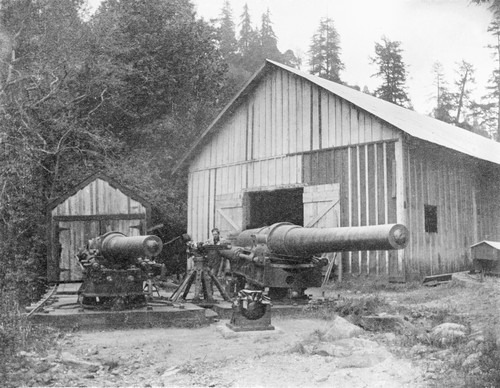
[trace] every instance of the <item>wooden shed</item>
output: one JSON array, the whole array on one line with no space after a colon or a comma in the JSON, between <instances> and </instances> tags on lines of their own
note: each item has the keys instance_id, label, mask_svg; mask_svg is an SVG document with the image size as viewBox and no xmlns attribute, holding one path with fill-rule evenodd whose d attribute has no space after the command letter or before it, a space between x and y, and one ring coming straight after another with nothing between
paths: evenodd
<instances>
[{"instance_id":1,"label":"wooden shed","mask_svg":"<svg viewBox=\"0 0 500 388\"><path fill-rule=\"evenodd\" d=\"M132 191L126 188L104 174L98 173L87 178L66 194L57 199L50 204L48 214L49 222L48 237L47 277L49 282L61 282L80 281L82 277L82 272L75 255L86 244L88 240L110 231L117 231L129 236L145 234L149 223L151 206L148 202Z\"/></svg>"},{"instance_id":2,"label":"wooden shed","mask_svg":"<svg viewBox=\"0 0 500 388\"><path fill-rule=\"evenodd\" d=\"M496 241L489 241L485 240L471 246L471 256L476 270L488 272L493 273L497 275L500 274L500 242Z\"/></svg>"},{"instance_id":3,"label":"wooden shed","mask_svg":"<svg viewBox=\"0 0 500 388\"><path fill-rule=\"evenodd\" d=\"M410 243L406 249L396 252L351 252L342 255L343 272L353 274L388 275L398 280L470 269L470 245L485 238L500 239L500 144L470 132L387 102L350 88L271 61L267 61L264 65L222 111L178 164L176 168L189 164L188 231L195 240L206 240L213 225L219 227L224 234L281 221L288 221L310 227L359 226L399 222L407 226L410 232Z\"/></svg>"}]
</instances>

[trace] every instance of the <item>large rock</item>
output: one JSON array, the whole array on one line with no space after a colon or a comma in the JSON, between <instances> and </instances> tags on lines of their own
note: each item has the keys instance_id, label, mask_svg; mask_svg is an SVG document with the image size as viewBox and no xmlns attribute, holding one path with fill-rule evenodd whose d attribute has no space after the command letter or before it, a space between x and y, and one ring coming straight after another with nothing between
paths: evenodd
<instances>
[{"instance_id":1,"label":"large rock","mask_svg":"<svg viewBox=\"0 0 500 388\"><path fill-rule=\"evenodd\" d=\"M363 329L353 324L347 320L339 316L335 316L335 318L331 321L328 329L325 336L325 340L329 341L333 341L346 338L358 337L359 335L363 333Z\"/></svg>"},{"instance_id":2,"label":"large rock","mask_svg":"<svg viewBox=\"0 0 500 388\"><path fill-rule=\"evenodd\" d=\"M432 329L431 334L432 339L440 344L445 345L452 344L464 339L467 334L467 328L463 325L455 323L447 322L437 326Z\"/></svg>"}]
</instances>

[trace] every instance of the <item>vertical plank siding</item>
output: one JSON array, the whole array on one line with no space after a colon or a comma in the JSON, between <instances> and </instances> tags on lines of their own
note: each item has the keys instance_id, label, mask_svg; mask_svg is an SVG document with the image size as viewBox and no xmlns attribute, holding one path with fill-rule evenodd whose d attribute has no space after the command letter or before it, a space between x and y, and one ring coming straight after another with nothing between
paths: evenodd
<instances>
[{"instance_id":1,"label":"vertical plank siding","mask_svg":"<svg viewBox=\"0 0 500 388\"><path fill-rule=\"evenodd\" d=\"M228 118L220 122L209 142L202 148L190 164L188 199L188 231L195 240L204 240L215 223L215 216L205 216L205 209L212 209L208 213L214 213L214 198L250 190L295 187L324 183L339 183L341 196L339 220L342 225L383 223L388 221L372 215L387 211L375 204L366 206L366 199L381 198L378 193L385 181L379 178L377 190L368 191L373 169L380 169L381 150L385 140L391 144L399 135L397 130L390 127L346 101L299 77L284 71L278 70L268 74L233 112ZM354 253L344 264L344 268L352 268L359 274L361 266L366 274L370 268L382 268L375 258L375 253L365 253L361 262L359 253ZM207 187L207 173L210 169L211 184ZM360 140L368 144L356 148ZM379 200L383 208L388 201ZM367 257L373 257L369 265Z\"/></svg>"},{"instance_id":2,"label":"vertical plank siding","mask_svg":"<svg viewBox=\"0 0 500 388\"><path fill-rule=\"evenodd\" d=\"M392 168L393 164L395 141L380 143L372 143L368 144L314 151L303 155L303 184L312 186L335 183L340 183L340 226L362 226L396 222L396 202L394 198L387 198L384 194L393 183L388 179L393 179ZM343 267L353 274L389 274L386 262L385 252L354 252L343 255ZM390 151L386 152L392 159L385 160L381 158L384 148ZM379 172L389 170L389 173L384 175ZM387 220L385 214L389 215Z\"/></svg>"},{"instance_id":3,"label":"vertical plank siding","mask_svg":"<svg viewBox=\"0 0 500 388\"><path fill-rule=\"evenodd\" d=\"M430 144L415 141L413 145L408 149L405 161L406 181L405 189L406 193L406 221L410 234L410 244L406 251L406 270L408 276L435 274L460 271L470 269L470 246L476 242L477 238L472 222L476 218L474 189L477 185L477 176L478 166L465 157L438 149ZM437 206L437 233L430 233L425 231L425 205Z\"/></svg>"},{"instance_id":4,"label":"vertical plank siding","mask_svg":"<svg viewBox=\"0 0 500 388\"><path fill-rule=\"evenodd\" d=\"M118 189L112 186L107 182L101 179L96 179L60 204L55 207L52 211L53 216L90 215L121 214L144 214L147 210L142 204L132 199Z\"/></svg>"},{"instance_id":5,"label":"vertical plank siding","mask_svg":"<svg viewBox=\"0 0 500 388\"><path fill-rule=\"evenodd\" d=\"M500 168L490 165L484 165L479 176L479 191L470 193L477 198L477 205L478 225L475 231L478 235L476 242L483 240L500 241L500 225L498 221L500 217Z\"/></svg>"}]
</instances>

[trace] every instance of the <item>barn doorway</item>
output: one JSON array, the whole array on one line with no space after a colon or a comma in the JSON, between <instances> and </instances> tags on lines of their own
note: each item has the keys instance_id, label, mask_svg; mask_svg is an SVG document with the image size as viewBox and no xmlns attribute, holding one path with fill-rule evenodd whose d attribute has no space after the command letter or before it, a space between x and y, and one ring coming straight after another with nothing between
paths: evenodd
<instances>
[{"instance_id":1,"label":"barn doorway","mask_svg":"<svg viewBox=\"0 0 500 388\"><path fill-rule=\"evenodd\" d=\"M271 225L278 222L288 222L302 226L304 221L303 188L296 188L292 189L282 189L271 191L248 192L248 215L246 229L255 228Z\"/></svg>"}]
</instances>

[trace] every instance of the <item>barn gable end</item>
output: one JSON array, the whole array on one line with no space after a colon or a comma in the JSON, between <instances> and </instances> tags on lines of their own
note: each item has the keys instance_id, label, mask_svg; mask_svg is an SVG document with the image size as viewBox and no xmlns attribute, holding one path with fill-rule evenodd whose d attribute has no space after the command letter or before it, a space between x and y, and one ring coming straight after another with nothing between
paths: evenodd
<instances>
[{"instance_id":1,"label":"barn gable end","mask_svg":"<svg viewBox=\"0 0 500 388\"><path fill-rule=\"evenodd\" d=\"M341 198L335 219L342 226L371 225L396 221L397 205L395 190L397 175L395 168L396 144L402 135L398 130L343 99L306 80L281 69L277 68L267 73L239 105L231 109L231 114L218 123L211 136L190 163L188 203L188 228L194 240L205 240L213 226L217 226L226 234L245 229L251 224L252 200L256 192L281 190L281 195L287 195L286 190L330 184L338 184ZM355 252L345 255L345 268L354 272L366 273L370 271L388 272L390 258L387 252ZM312 207L303 208L303 219L311 218ZM399 271L396 257L395 265L395 272Z\"/></svg>"}]
</instances>

